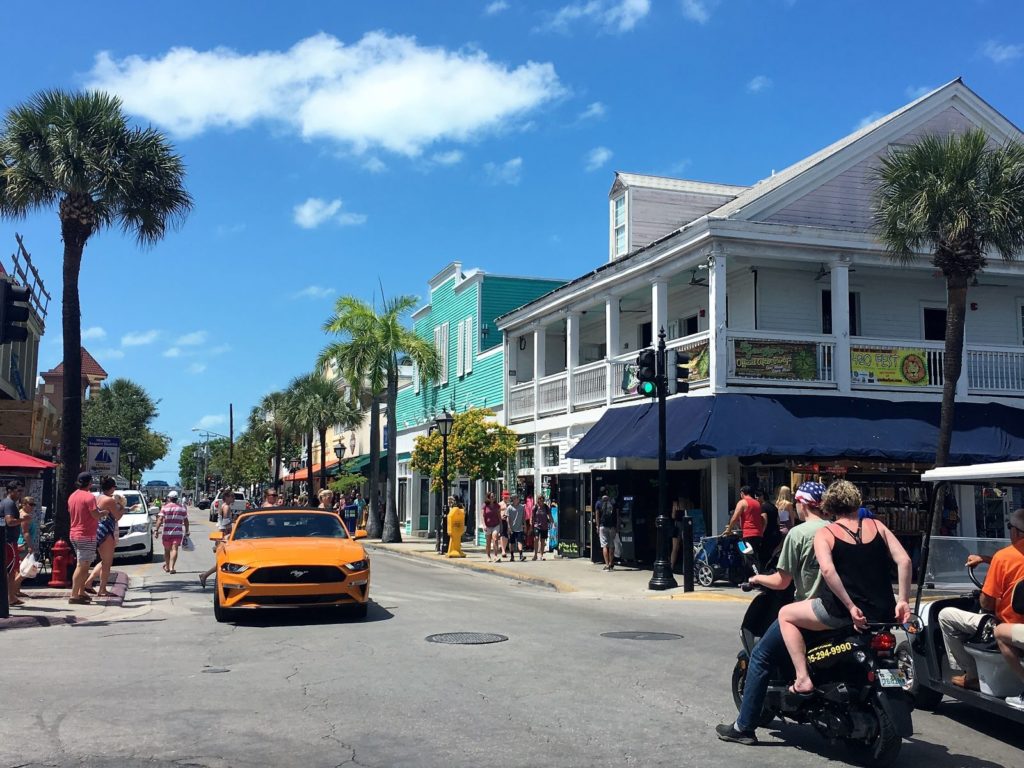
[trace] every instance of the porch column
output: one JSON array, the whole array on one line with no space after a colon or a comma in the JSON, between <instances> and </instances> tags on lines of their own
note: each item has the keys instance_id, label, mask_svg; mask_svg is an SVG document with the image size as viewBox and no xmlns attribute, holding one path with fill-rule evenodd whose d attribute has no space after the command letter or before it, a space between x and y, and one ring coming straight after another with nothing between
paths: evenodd
<instances>
[{"instance_id":1,"label":"porch column","mask_svg":"<svg viewBox=\"0 0 1024 768\"><path fill-rule=\"evenodd\" d=\"M573 408L575 386L574 381L574 370L579 366L579 349L580 313L568 313L566 320L566 361L567 383L567 412L572 412Z\"/></svg>"},{"instance_id":2,"label":"porch column","mask_svg":"<svg viewBox=\"0 0 1024 768\"><path fill-rule=\"evenodd\" d=\"M534 331L534 375L533 379L534 399L534 420L538 417L540 401L539 400L539 381L545 374L544 370L545 366L546 348L546 330L543 325Z\"/></svg>"},{"instance_id":3,"label":"porch column","mask_svg":"<svg viewBox=\"0 0 1024 768\"><path fill-rule=\"evenodd\" d=\"M664 328L667 333L668 299L668 284L666 280L658 276L652 283L652 346L656 348L659 331Z\"/></svg>"},{"instance_id":4,"label":"porch column","mask_svg":"<svg viewBox=\"0 0 1024 768\"><path fill-rule=\"evenodd\" d=\"M711 529L708 535L714 535L723 530L731 517L731 511L729 489L730 484L729 467L729 458L716 458L711 460L710 490L711 494Z\"/></svg>"},{"instance_id":5,"label":"porch column","mask_svg":"<svg viewBox=\"0 0 1024 768\"><path fill-rule=\"evenodd\" d=\"M840 255L831 265L830 281L831 295L832 333L835 338L835 344L832 363L835 382L840 393L849 393L851 389L851 377L849 291L849 269L851 258L846 255Z\"/></svg>"},{"instance_id":6,"label":"porch column","mask_svg":"<svg viewBox=\"0 0 1024 768\"><path fill-rule=\"evenodd\" d=\"M716 248L712 251L709 268L709 385L712 393L725 392L727 384L729 354L727 332L726 293L726 275L727 259L724 250Z\"/></svg>"},{"instance_id":7,"label":"porch column","mask_svg":"<svg viewBox=\"0 0 1024 768\"><path fill-rule=\"evenodd\" d=\"M969 392L969 361L968 348L966 338L966 329L965 336L962 348L961 373L956 385L956 395L957 399L965 398Z\"/></svg>"},{"instance_id":8,"label":"porch column","mask_svg":"<svg viewBox=\"0 0 1024 768\"><path fill-rule=\"evenodd\" d=\"M610 361L620 353L620 325L619 296L609 295L606 299L606 361L607 376L606 397L606 404L610 406L613 402L614 388L618 384L614 380L614 369Z\"/></svg>"}]
</instances>

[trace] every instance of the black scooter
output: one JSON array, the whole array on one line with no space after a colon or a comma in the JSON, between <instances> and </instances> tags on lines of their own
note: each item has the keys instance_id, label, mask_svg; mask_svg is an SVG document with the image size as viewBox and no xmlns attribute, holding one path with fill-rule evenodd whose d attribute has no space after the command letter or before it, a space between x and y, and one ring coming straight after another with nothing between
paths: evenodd
<instances>
[{"instance_id":1,"label":"black scooter","mask_svg":"<svg viewBox=\"0 0 1024 768\"><path fill-rule=\"evenodd\" d=\"M815 691L809 694L790 694L789 686L796 675L789 660L771 671L770 681L759 725L765 728L775 717L812 725L829 742L844 742L857 762L874 767L889 766L897 759L904 738L912 735L912 700L905 690L906 679L895 654L897 643L892 631L898 624L870 624L863 633L850 627L836 631L806 632L807 652ZM742 645L732 677L732 693L738 709L741 704L750 655L758 639L777 617L779 609L792 599L791 593L761 589L748 608L740 632ZM748 583L742 586L748 591L753 587Z\"/></svg>"}]
</instances>

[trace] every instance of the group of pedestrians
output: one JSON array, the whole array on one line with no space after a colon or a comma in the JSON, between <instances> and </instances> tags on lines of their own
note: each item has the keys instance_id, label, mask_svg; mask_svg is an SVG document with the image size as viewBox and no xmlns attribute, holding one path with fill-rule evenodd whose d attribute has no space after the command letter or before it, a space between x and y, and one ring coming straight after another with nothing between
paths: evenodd
<instances>
[{"instance_id":1,"label":"group of pedestrians","mask_svg":"<svg viewBox=\"0 0 1024 768\"><path fill-rule=\"evenodd\" d=\"M527 503L520 504L519 494L504 491L500 502L496 501L494 493L487 493L482 509L485 534L485 554L489 562L500 562L507 556L510 562L515 561L517 552L519 561L526 561L526 545L528 533L532 535L533 545L533 560L545 560L554 523L557 519L557 501L548 502L542 495L527 499Z\"/></svg>"}]
</instances>

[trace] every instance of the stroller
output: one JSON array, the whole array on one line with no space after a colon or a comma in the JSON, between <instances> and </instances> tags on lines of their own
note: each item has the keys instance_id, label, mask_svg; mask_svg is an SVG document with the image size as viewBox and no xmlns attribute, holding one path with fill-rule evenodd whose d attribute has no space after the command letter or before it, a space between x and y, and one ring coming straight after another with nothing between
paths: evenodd
<instances>
[{"instance_id":1,"label":"stroller","mask_svg":"<svg viewBox=\"0 0 1024 768\"><path fill-rule=\"evenodd\" d=\"M756 561L755 554L748 544L742 542L739 534L716 536L703 536L694 546L694 580L703 587L709 587L719 580L726 580L735 587L746 581L752 571L752 564ZM746 548L746 553L740 550Z\"/></svg>"}]
</instances>

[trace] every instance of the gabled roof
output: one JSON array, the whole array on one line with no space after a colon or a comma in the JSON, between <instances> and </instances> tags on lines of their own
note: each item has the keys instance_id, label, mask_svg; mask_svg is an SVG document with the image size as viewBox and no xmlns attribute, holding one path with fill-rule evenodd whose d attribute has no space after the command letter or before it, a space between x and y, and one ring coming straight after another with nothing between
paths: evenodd
<instances>
[{"instance_id":1,"label":"gabled roof","mask_svg":"<svg viewBox=\"0 0 1024 768\"><path fill-rule=\"evenodd\" d=\"M83 376L107 378L108 374L89 352L83 347L81 347L81 371ZM42 374L58 377L64 375L64 365L62 361L53 369Z\"/></svg>"},{"instance_id":2,"label":"gabled roof","mask_svg":"<svg viewBox=\"0 0 1024 768\"><path fill-rule=\"evenodd\" d=\"M750 188L746 186L713 183L693 180L620 172L616 172L616 178L612 188L613 193L618 187L639 187L672 191L714 195L735 196Z\"/></svg>"}]
</instances>

